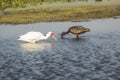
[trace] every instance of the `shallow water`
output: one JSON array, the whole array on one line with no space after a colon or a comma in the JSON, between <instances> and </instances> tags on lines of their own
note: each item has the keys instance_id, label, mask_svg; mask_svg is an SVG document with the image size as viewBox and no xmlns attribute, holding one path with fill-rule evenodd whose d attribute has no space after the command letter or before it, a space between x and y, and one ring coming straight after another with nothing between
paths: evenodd
<instances>
[{"instance_id":1,"label":"shallow water","mask_svg":"<svg viewBox=\"0 0 120 80\"><path fill-rule=\"evenodd\" d=\"M109 19L91 20L87 22L57 22L43 23L39 23L24 25L0 25L0 80L119 80L120 78L120 19L113 19L111 18ZM17 37L22 34L23 34L29 31L39 31L45 34L49 31L53 31L57 38L58 38L58 42L54 42L54 40L50 38L48 40L38 41L40 42L34 44L22 42L23 41L17 41ZM60 39L60 34L62 31L66 31L69 27L74 25L80 25L91 29L91 32L86 33L81 35L81 39L80 40L76 40L74 35L71 34L65 35L65 39Z\"/></svg>"}]
</instances>

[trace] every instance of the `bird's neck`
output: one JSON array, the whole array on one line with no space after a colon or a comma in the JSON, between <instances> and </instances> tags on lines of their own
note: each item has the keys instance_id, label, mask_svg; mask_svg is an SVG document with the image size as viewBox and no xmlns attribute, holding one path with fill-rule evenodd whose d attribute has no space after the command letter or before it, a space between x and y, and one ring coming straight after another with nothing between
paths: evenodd
<instances>
[{"instance_id":1,"label":"bird's neck","mask_svg":"<svg viewBox=\"0 0 120 80\"><path fill-rule=\"evenodd\" d=\"M49 34L45 34L47 35L42 38L44 39L46 39L51 36Z\"/></svg>"},{"instance_id":2,"label":"bird's neck","mask_svg":"<svg viewBox=\"0 0 120 80\"><path fill-rule=\"evenodd\" d=\"M69 29L68 31L64 32L61 33L61 38L63 38L63 36L69 33Z\"/></svg>"},{"instance_id":3,"label":"bird's neck","mask_svg":"<svg viewBox=\"0 0 120 80\"><path fill-rule=\"evenodd\" d=\"M66 31L66 33L65 31L63 35L65 35L69 33L69 31Z\"/></svg>"},{"instance_id":4,"label":"bird's neck","mask_svg":"<svg viewBox=\"0 0 120 80\"><path fill-rule=\"evenodd\" d=\"M43 37L43 39L47 39L49 37L47 35Z\"/></svg>"}]
</instances>

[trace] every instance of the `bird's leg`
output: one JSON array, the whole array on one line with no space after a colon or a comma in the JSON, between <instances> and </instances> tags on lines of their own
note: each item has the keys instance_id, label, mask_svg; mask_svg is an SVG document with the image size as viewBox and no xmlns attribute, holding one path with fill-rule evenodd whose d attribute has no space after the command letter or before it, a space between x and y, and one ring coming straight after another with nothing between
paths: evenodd
<instances>
[{"instance_id":1,"label":"bird's leg","mask_svg":"<svg viewBox=\"0 0 120 80\"><path fill-rule=\"evenodd\" d=\"M81 39L79 37L79 35L76 36L77 40Z\"/></svg>"}]
</instances>

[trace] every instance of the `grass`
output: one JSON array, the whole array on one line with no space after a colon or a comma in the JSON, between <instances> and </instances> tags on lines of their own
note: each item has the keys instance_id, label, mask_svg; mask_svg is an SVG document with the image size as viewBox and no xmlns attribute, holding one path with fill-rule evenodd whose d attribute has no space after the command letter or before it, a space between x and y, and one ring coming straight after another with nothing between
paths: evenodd
<instances>
[{"instance_id":1,"label":"grass","mask_svg":"<svg viewBox=\"0 0 120 80\"><path fill-rule=\"evenodd\" d=\"M30 23L43 22L47 22L64 21L79 21L87 19L103 18L107 18L115 16L119 16L120 14L120 5L116 4L115 5L111 5L111 3L107 4L108 5L102 4L100 7L100 3L95 4L94 6L90 6L90 3L83 6L82 6L83 4L79 6L77 4L79 3L76 3L76 5L75 7L75 3L66 3L66 6L64 2L62 8L60 5L62 4L57 5L57 7L53 7L54 3L49 5L46 7L45 6L47 4L44 5L41 5L41 8L40 6L36 8L32 8L34 7L28 9L28 8L23 9L19 9L15 10L15 9L13 10L12 8L12 13L4 15L2 13L0 16L0 24L25 24ZM43 9L43 6L45 7ZM93 4L92 2L91 4ZM49 9L48 7L49 6Z\"/></svg>"}]
</instances>

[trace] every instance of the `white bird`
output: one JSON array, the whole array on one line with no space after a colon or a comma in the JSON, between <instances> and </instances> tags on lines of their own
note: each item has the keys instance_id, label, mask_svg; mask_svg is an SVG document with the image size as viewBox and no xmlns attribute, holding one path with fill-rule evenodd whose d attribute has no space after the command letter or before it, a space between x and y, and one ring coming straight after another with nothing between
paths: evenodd
<instances>
[{"instance_id":1,"label":"white bird","mask_svg":"<svg viewBox=\"0 0 120 80\"><path fill-rule=\"evenodd\" d=\"M42 33L34 31L29 31L31 32L27 32L26 34L19 36L18 40L24 41L27 42L34 43L40 40L43 40L48 38L49 37L53 38L56 42L57 40L57 39L53 33L54 32L48 32L45 37Z\"/></svg>"}]
</instances>

